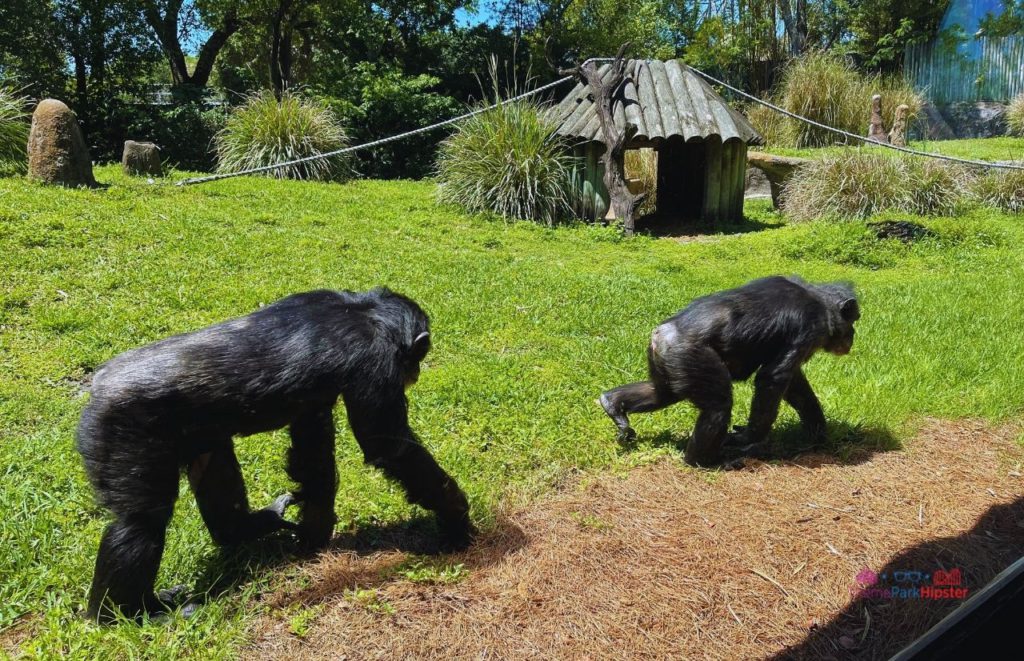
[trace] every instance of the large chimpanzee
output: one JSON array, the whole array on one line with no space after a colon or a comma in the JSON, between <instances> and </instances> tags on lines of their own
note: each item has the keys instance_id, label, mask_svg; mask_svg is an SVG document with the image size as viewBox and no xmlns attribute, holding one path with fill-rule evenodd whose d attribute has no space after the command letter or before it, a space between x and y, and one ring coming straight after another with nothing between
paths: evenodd
<instances>
[{"instance_id":1,"label":"large chimpanzee","mask_svg":"<svg viewBox=\"0 0 1024 661\"><path fill-rule=\"evenodd\" d=\"M280 529L294 529L306 549L326 546L335 525L334 501L337 489L332 410L339 396L344 400L351 429L367 461L403 485L410 501L436 512L447 547L467 546L474 532L465 495L420 443L408 425L405 389L418 379L420 362L430 349L429 318L414 301L382 288L363 293L318 290L290 296L248 315L131 350L110 360L94 375L90 400L78 427L78 447L100 502L116 516L102 536L88 606L89 618L110 620L115 607L128 616L167 608L153 589L178 488L179 471L186 471L203 518L215 542L224 546L244 542ZM300 487L261 510L251 511L231 438L280 428L288 424L291 438L286 472ZM294 502L301 508L298 524L285 520L281 514Z\"/></svg>"},{"instance_id":2,"label":"large chimpanzee","mask_svg":"<svg viewBox=\"0 0 1024 661\"><path fill-rule=\"evenodd\" d=\"M843 356L852 349L855 321L861 316L853 288L846 283L810 284L800 279L775 276L756 280L740 287L699 298L654 330L648 350L650 381L624 385L601 394L600 402L619 429L621 440L635 437L626 414L658 410L681 400L691 400L700 411L693 434L686 450L686 462L702 467L721 464L724 443L737 443L741 454L766 456L769 448L767 436L777 416L782 398L798 412L805 431L816 441L822 441L826 430L824 412L800 367L820 349ZM755 389L747 427L728 435L733 401L731 382L748 379L756 370Z\"/></svg>"}]
</instances>

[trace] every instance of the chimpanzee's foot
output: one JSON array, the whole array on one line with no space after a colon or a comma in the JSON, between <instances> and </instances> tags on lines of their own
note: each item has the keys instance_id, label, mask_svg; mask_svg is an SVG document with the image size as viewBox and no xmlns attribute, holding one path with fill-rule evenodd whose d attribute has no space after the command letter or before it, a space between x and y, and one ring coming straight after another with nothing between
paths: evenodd
<instances>
[{"instance_id":1,"label":"chimpanzee's foot","mask_svg":"<svg viewBox=\"0 0 1024 661\"><path fill-rule=\"evenodd\" d=\"M465 549L470 545L477 534L477 530L467 515L454 520L438 519L438 526L441 536L440 547L443 552L459 551Z\"/></svg>"},{"instance_id":2,"label":"chimpanzee's foot","mask_svg":"<svg viewBox=\"0 0 1024 661\"><path fill-rule=\"evenodd\" d=\"M618 412L606 396L603 392L598 401L606 413L613 421L618 429L617 441L621 443L628 443L636 440L636 434L629 424L628 417L623 413Z\"/></svg>"},{"instance_id":3,"label":"chimpanzee's foot","mask_svg":"<svg viewBox=\"0 0 1024 661\"><path fill-rule=\"evenodd\" d=\"M154 594L158 605L146 609L151 621L163 622L170 619L173 611L177 611L178 616L186 619L198 612L199 604L190 597L188 589L185 585L178 585L171 588L159 591Z\"/></svg>"},{"instance_id":4,"label":"chimpanzee's foot","mask_svg":"<svg viewBox=\"0 0 1024 661\"><path fill-rule=\"evenodd\" d=\"M738 446L744 446L749 445L747 438L747 427L744 425L734 425L732 431L728 432L723 442L723 447Z\"/></svg>"}]
</instances>

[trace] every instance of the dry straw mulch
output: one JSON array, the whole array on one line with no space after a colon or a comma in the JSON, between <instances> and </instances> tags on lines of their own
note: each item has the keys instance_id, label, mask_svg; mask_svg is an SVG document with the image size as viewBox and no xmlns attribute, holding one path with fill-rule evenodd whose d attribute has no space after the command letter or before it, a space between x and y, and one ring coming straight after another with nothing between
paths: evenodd
<instances>
[{"instance_id":1,"label":"dry straw mulch","mask_svg":"<svg viewBox=\"0 0 1024 661\"><path fill-rule=\"evenodd\" d=\"M964 585L975 591L1024 551L1024 452L1015 442L1019 426L991 429L979 423L927 421L921 433L902 451L876 454L843 464L828 456L807 455L782 465L758 464L733 473L701 473L667 460L620 475L601 475L524 509L503 516L497 529L452 561L464 563L469 574L455 585L422 584L396 577L394 571L409 555L397 550L350 550L327 553L305 567L304 586L270 596L271 611L257 626L252 654L280 658L715 658L885 658L924 632L960 602L853 598L856 574L866 567L874 571L962 569ZM291 633L290 618L301 611L310 614L303 637ZM375 590L353 600L352 589Z\"/></svg>"}]
</instances>

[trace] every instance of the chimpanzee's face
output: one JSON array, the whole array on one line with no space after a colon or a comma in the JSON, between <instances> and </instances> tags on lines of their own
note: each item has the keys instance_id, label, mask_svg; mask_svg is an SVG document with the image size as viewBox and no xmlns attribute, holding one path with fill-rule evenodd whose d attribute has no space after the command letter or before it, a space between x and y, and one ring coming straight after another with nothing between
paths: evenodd
<instances>
[{"instance_id":1,"label":"chimpanzee's face","mask_svg":"<svg viewBox=\"0 0 1024 661\"><path fill-rule=\"evenodd\" d=\"M824 348L827 351L835 355L845 355L851 352L854 340L855 332L852 322L839 330L830 337Z\"/></svg>"}]
</instances>

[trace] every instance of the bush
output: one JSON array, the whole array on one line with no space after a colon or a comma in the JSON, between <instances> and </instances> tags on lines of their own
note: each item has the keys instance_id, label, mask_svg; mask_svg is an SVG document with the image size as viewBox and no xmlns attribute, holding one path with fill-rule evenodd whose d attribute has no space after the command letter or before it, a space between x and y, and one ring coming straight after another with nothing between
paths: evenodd
<instances>
[{"instance_id":1,"label":"bush","mask_svg":"<svg viewBox=\"0 0 1024 661\"><path fill-rule=\"evenodd\" d=\"M324 99L346 126L353 127L351 137L355 143L360 144L434 124L462 113L462 106L453 98L431 91L441 80L429 75L408 76L397 70L365 62L352 67L346 84L337 86L350 92L348 97ZM440 140L446 134L440 129L354 153L360 174L369 178L394 178L417 179L428 176L432 173Z\"/></svg>"},{"instance_id":2,"label":"bush","mask_svg":"<svg viewBox=\"0 0 1024 661\"><path fill-rule=\"evenodd\" d=\"M911 86L900 78L866 75L859 72L841 58L824 52L813 52L791 62L783 72L781 84L768 100L785 109L823 124L859 135L866 135L871 116L870 99L876 93L883 96L883 121L887 129L892 127L897 106L907 104L911 121L920 111L924 100ZM784 117L762 106L758 111L749 113L752 122L769 144L798 148L821 146L851 141L830 131L814 127L801 121Z\"/></svg>"},{"instance_id":3,"label":"bush","mask_svg":"<svg viewBox=\"0 0 1024 661\"><path fill-rule=\"evenodd\" d=\"M997 208L1013 213L1024 213L1024 171L1014 170L1000 170L994 169L977 178L973 185L971 191L973 195L981 204Z\"/></svg>"},{"instance_id":4,"label":"bush","mask_svg":"<svg viewBox=\"0 0 1024 661\"><path fill-rule=\"evenodd\" d=\"M972 173L961 167L928 159L858 151L850 154L826 156L812 161L801 168L786 185L783 210L794 221L805 221L820 217L847 219L865 218L875 213L890 210L922 215L952 215L966 203L964 192L972 181Z\"/></svg>"},{"instance_id":5,"label":"bush","mask_svg":"<svg viewBox=\"0 0 1024 661\"><path fill-rule=\"evenodd\" d=\"M541 220L552 223L569 209L572 188L571 175L574 160L563 141L555 134L556 124L545 118L538 104L525 100L508 103L465 120L440 148L436 170L439 181L438 194L440 200L458 205L472 212L491 211L506 218Z\"/></svg>"},{"instance_id":6,"label":"bush","mask_svg":"<svg viewBox=\"0 0 1024 661\"><path fill-rule=\"evenodd\" d=\"M1014 98L1010 103L1006 111L1006 121L1009 135L1024 137L1024 92Z\"/></svg>"},{"instance_id":7,"label":"bush","mask_svg":"<svg viewBox=\"0 0 1024 661\"><path fill-rule=\"evenodd\" d=\"M196 101L173 105L122 104L110 118L108 147L104 149L94 148L93 157L99 160L120 161L124 140L151 141L160 147L161 159L172 166L187 170L210 171L216 166L213 146L215 134L224 127L227 112L224 108Z\"/></svg>"},{"instance_id":8,"label":"bush","mask_svg":"<svg viewBox=\"0 0 1024 661\"><path fill-rule=\"evenodd\" d=\"M264 91L248 97L245 103L232 111L214 139L218 161L217 168L218 172L230 172L265 166L338 150L347 145L347 137L335 114L324 104L304 99L294 92L286 91L279 102L270 91ZM267 171L264 175L282 178L336 180L345 178L350 172L348 158L333 157Z\"/></svg>"},{"instance_id":9,"label":"bush","mask_svg":"<svg viewBox=\"0 0 1024 661\"><path fill-rule=\"evenodd\" d=\"M27 163L27 145L29 133L28 115L25 111L28 100L17 95L12 91L0 88L0 174L25 172Z\"/></svg>"},{"instance_id":10,"label":"bush","mask_svg":"<svg viewBox=\"0 0 1024 661\"><path fill-rule=\"evenodd\" d=\"M657 208L657 173L658 153L652 149L644 148L626 150L624 162L627 179L640 179L646 195L636 212L637 217L649 214L655 213Z\"/></svg>"}]
</instances>

